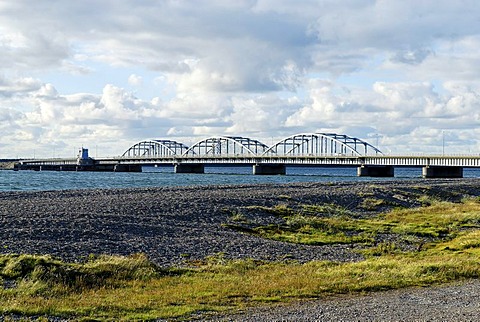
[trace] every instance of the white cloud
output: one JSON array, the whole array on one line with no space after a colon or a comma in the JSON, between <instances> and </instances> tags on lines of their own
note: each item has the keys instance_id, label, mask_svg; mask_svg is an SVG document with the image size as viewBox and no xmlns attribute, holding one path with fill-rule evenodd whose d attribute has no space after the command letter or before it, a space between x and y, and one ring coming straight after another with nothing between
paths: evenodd
<instances>
[{"instance_id":1,"label":"white cloud","mask_svg":"<svg viewBox=\"0 0 480 322\"><path fill-rule=\"evenodd\" d=\"M142 85L143 83L143 78L140 76L135 74L131 74L128 79L128 83L132 86L137 87Z\"/></svg>"},{"instance_id":2,"label":"white cloud","mask_svg":"<svg viewBox=\"0 0 480 322\"><path fill-rule=\"evenodd\" d=\"M32 146L16 146L16 149L28 155L31 151L33 145L44 144L48 146L53 144L66 147L84 145L80 142L127 142L133 138L140 139L144 134L136 132L164 132L169 121L161 118L162 107L161 103L154 104L137 99L131 94L120 88L110 85L106 85L101 95L84 94L66 95L59 95L53 85L34 86L28 91L22 87L16 87L21 81L12 83L10 96L23 95L18 101L33 107L30 111L22 112L11 109L0 109L0 133L5 140L13 143L17 140L32 140ZM108 148L110 152L116 151L118 147L112 146ZM42 148L38 147L37 154L41 152Z\"/></svg>"},{"instance_id":3,"label":"white cloud","mask_svg":"<svg viewBox=\"0 0 480 322\"><path fill-rule=\"evenodd\" d=\"M22 78L13 80L3 79L0 78L0 96L7 97L14 97L22 96L29 93L29 92L37 90L41 88L42 84L39 80L34 79L30 77Z\"/></svg>"},{"instance_id":4,"label":"white cloud","mask_svg":"<svg viewBox=\"0 0 480 322\"><path fill-rule=\"evenodd\" d=\"M287 131L285 125L285 119L294 111L299 107L300 103L297 98L291 98L287 100L278 98L274 95L269 94L251 97L238 97L234 99L232 112L228 118L231 124L225 131L230 135L235 135L250 136L257 139L263 138L270 138L274 132L274 136L283 135L287 135Z\"/></svg>"}]
</instances>

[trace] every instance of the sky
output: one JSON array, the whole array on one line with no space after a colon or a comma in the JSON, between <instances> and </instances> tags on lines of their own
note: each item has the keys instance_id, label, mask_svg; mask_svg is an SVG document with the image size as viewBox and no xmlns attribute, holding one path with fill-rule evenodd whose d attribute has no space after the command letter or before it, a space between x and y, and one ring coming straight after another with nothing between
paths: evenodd
<instances>
[{"instance_id":1,"label":"sky","mask_svg":"<svg viewBox=\"0 0 480 322\"><path fill-rule=\"evenodd\" d=\"M67 1L63 0L0 0L0 158L74 157L80 147L88 148L92 157L120 155L132 145L146 139L170 139L189 145L211 136L242 136L257 139L268 145L294 134L320 132L344 134L366 140L387 154L480 154L480 2L476 0L108 0Z\"/></svg>"}]
</instances>

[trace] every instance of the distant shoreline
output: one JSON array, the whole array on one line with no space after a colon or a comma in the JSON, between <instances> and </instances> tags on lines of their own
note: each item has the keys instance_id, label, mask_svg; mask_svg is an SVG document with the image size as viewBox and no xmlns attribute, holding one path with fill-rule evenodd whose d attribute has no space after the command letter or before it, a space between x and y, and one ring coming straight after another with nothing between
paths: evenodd
<instances>
[{"instance_id":1,"label":"distant shoreline","mask_svg":"<svg viewBox=\"0 0 480 322\"><path fill-rule=\"evenodd\" d=\"M0 170L13 170L15 163L19 160L0 160Z\"/></svg>"}]
</instances>

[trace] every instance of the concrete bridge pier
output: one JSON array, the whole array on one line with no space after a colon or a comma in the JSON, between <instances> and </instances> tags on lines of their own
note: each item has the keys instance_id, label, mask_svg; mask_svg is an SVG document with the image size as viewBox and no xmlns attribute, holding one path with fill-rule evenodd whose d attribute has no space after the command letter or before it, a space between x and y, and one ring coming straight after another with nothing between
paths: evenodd
<instances>
[{"instance_id":1,"label":"concrete bridge pier","mask_svg":"<svg viewBox=\"0 0 480 322\"><path fill-rule=\"evenodd\" d=\"M455 166L426 166L422 168L422 174L423 178L463 178L463 167Z\"/></svg>"},{"instance_id":2,"label":"concrete bridge pier","mask_svg":"<svg viewBox=\"0 0 480 322\"><path fill-rule=\"evenodd\" d=\"M179 164L175 164L174 168L174 172L177 173L195 173L199 174L204 173L204 165L202 164L183 164L177 163Z\"/></svg>"},{"instance_id":3,"label":"concrete bridge pier","mask_svg":"<svg viewBox=\"0 0 480 322\"><path fill-rule=\"evenodd\" d=\"M256 175L285 175L286 173L286 166L282 164L257 164L253 165L253 174Z\"/></svg>"},{"instance_id":4,"label":"concrete bridge pier","mask_svg":"<svg viewBox=\"0 0 480 322\"><path fill-rule=\"evenodd\" d=\"M393 166L373 165L363 165L357 168L357 176L362 177L394 177L394 168Z\"/></svg>"}]
</instances>

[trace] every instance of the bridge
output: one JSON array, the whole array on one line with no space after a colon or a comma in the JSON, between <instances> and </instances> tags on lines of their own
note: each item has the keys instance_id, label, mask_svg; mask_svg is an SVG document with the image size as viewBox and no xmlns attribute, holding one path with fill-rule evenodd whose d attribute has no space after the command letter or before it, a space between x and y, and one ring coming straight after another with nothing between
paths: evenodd
<instances>
[{"instance_id":1,"label":"bridge","mask_svg":"<svg viewBox=\"0 0 480 322\"><path fill-rule=\"evenodd\" d=\"M22 160L15 165L15 170L106 171L140 172L144 166L173 165L175 173L204 173L205 165L251 165L255 175L270 174L286 174L286 166L357 167L357 174L361 176L382 177L393 177L395 167L421 167L423 177L463 177L463 168L468 167L480 167L480 156L437 156L433 155L413 156L386 156L377 148L363 140L342 134L330 133L303 133L287 137L270 146L251 138L236 136L217 136L203 139L190 146L174 140L154 139L141 141L131 146L120 156L114 157L90 158L86 149L81 149L78 158L64 159L44 159Z\"/></svg>"}]
</instances>

